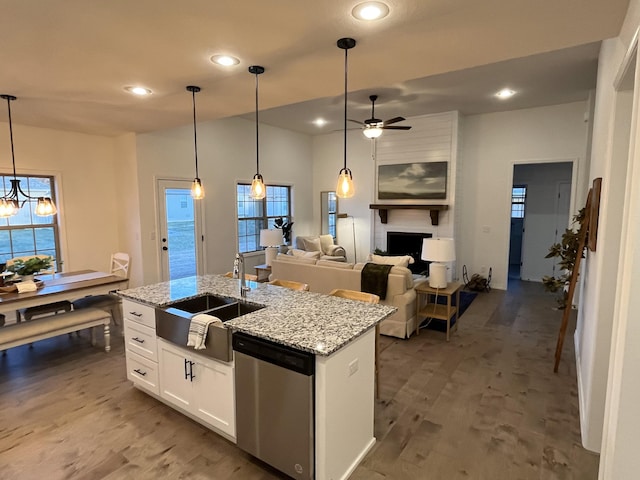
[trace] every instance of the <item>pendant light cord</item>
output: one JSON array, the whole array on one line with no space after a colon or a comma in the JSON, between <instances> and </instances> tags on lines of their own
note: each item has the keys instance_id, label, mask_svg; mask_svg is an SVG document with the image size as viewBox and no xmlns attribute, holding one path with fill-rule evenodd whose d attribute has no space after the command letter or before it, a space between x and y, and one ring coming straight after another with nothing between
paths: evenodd
<instances>
[{"instance_id":1,"label":"pendant light cord","mask_svg":"<svg viewBox=\"0 0 640 480\"><path fill-rule=\"evenodd\" d=\"M17 178L16 173L15 162L14 145L12 125L12 120L11 109L10 104L12 99L10 96L6 96L8 111L9 128L10 134L10 142L12 157L13 175L15 181Z\"/></svg>"},{"instance_id":2,"label":"pendant light cord","mask_svg":"<svg viewBox=\"0 0 640 480\"><path fill-rule=\"evenodd\" d=\"M344 87L344 144L344 169L347 170L347 74L348 64L347 60L348 54L348 49L345 49L345 63L344 70L345 74Z\"/></svg>"},{"instance_id":3,"label":"pendant light cord","mask_svg":"<svg viewBox=\"0 0 640 480\"><path fill-rule=\"evenodd\" d=\"M196 118L196 114L195 95L196 91L194 88L192 91L193 114L193 119L194 139L194 143L195 165L195 174L196 172L195 178L199 178L198 172L198 168L197 139Z\"/></svg>"},{"instance_id":4,"label":"pendant light cord","mask_svg":"<svg viewBox=\"0 0 640 480\"><path fill-rule=\"evenodd\" d=\"M258 93L258 79L259 73L255 73L255 107L256 115L255 113L256 133L256 174L259 175L259 116Z\"/></svg>"}]
</instances>

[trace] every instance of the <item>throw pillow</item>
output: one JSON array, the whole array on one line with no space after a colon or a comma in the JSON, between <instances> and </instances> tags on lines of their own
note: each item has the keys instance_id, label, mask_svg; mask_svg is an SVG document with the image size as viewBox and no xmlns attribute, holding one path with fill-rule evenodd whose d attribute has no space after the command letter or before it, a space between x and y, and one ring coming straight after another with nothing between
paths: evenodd
<instances>
[{"instance_id":1,"label":"throw pillow","mask_svg":"<svg viewBox=\"0 0 640 480\"><path fill-rule=\"evenodd\" d=\"M317 260L315 258L303 257L297 257L284 254L278 254L276 258L277 261L292 263L315 264Z\"/></svg>"},{"instance_id":2,"label":"throw pillow","mask_svg":"<svg viewBox=\"0 0 640 480\"><path fill-rule=\"evenodd\" d=\"M319 238L322 250L322 252L326 255L332 255L332 248L334 245L333 236L329 234L324 234L326 235L320 235Z\"/></svg>"},{"instance_id":3,"label":"throw pillow","mask_svg":"<svg viewBox=\"0 0 640 480\"><path fill-rule=\"evenodd\" d=\"M412 272L406 267L396 265L391 268L390 273L395 274L403 275L405 279L405 288L408 290L413 288L414 284Z\"/></svg>"},{"instance_id":4,"label":"throw pillow","mask_svg":"<svg viewBox=\"0 0 640 480\"><path fill-rule=\"evenodd\" d=\"M295 257L304 257L317 259L321 257L321 252L319 251L308 251L297 249L290 249L288 253L291 252L291 255Z\"/></svg>"},{"instance_id":5,"label":"throw pillow","mask_svg":"<svg viewBox=\"0 0 640 480\"><path fill-rule=\"evenodd\" d=\"M370 254L370 261L374 263L380 264L384 264L398 266L408 267L409 264L413 264L414 260L411 256L407 255L403 256L382 256L374 254Z\"/></svg>"},{"instance_id":6,"label":"throw pillow","mask_svg":"<svg viewBox=\"0 0 640 480\"><path fill-rule=\"evenodd\" d=\"M301 239L304 246L304 250L314 252L318 251L322 251L320 240L318 237L305 237Z\"/></svg>"}]
</instances>

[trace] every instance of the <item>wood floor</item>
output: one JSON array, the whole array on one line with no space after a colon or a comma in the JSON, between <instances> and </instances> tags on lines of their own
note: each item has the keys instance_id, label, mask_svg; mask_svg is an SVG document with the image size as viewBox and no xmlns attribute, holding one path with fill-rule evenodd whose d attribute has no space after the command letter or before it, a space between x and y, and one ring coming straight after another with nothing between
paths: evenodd
<instances>
[{"instance_id":1,"label":"wood floor","mask_svg":"<svg viewBox=\"0 0 640 480\"><path fill-rule=\"evenodd\" d=\"M559 374L553 374L553 353L561 314L553 309L554 299L537 284L521 283L508 292L480 293L460 320L459 329L447 344L442 333L425 330L408 340L381 337L381 396L376 405L376 445L352 476L353 480L404 479L577 479L597 479L598 456L581 448L572 335L568 335ZM86 332L80 337L64 336L13 349L0 359L0 479L278 479L281 475L208 430L132 387L125 377L123 346L113 334L114 348L108 355L98 348L90 348Z\"/></svg>"}]
</instances>

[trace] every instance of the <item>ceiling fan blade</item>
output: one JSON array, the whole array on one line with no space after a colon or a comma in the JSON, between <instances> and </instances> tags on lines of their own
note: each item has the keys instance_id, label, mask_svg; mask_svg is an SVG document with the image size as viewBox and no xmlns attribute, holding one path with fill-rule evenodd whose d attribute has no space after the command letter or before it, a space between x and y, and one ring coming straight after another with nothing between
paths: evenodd
<instances>
[{"instance_id":1,"label":"ceiling fan blade","mask_svg":"<svg viewBox=\"0 0 640 480\"><path fill-rule=\"evenodd\" d=\"M412 128L411 126L386 126L386 125L381 127L382 129L397 130L408 130Z\"/></svg>"},{"instance_id":2,"label":"ceiling fan blade","mask_svg":"<svg viewBox=\"0 0 640 480\"><path fill-rule=\"evenodd\" d=\"M356 123L361 126L365 126L366 125L362 122L356 120L350 119L346 119L350 122Z\"/></svg>"},{"instance_id":3,"label":"ceiling fan blade","mask_svg":"<svg viewBox=\"0 0 640 480\"><path fill-rule=\"evenodd\" d=\"M385 126L386 125L396 123L402 121L406 120L405 119L404 117L394 117L394 118L384 121Z\"/></svg>"}]
</instances>

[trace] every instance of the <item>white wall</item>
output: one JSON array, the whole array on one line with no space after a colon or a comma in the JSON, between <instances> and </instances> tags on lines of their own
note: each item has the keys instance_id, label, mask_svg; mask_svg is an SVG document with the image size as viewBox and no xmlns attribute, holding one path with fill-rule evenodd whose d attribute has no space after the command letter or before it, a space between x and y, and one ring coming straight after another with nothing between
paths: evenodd
<instances>
[{"instance_id":1,"label":"white wall","mask_svg":"<svg viewBox=\"0 0 640 480\"><path fill-rule=\"evenodd\" d=\"M63 271L90 269L108 271L111 252L119 251L118 212L117 184L114 166L115 142L113 138L18 125L13 123L17 173L54 175L57 185L57 204L61 225L60 229ZM8 128L8 123L0 123L0 136L0 169L5 173L12 173Z\"/></svg>"},{"instance_id":2,"label":"white wall","mask_svg":"<svg viewBox=\"0 0 640 480\"><path fill-rule=\"evenodd\" d=\"M236 181L250 182L256 171L255 142L255 123L238 117L216 121L198 124L198 152L199 174L206 192L204 203L205 227L206 273L220 273L231 270L237 246L236 201ZM159 282L159 239L153 240L157 229L156 207L156 182L158 178L176 178L192 180L195 172L193 149L193 130L192 125L163 131L142 134L137 137L138 176L139 180L143 278L145 284ZM294 220L293 235L313 230L314 222L311 193L312 185L311 138L305 135L261 124L260 133L260 172L267 183L293 185L292 203ZM264 262L264 254L260 253L247 262L249 266Z\"/></svg>"},{"instance_id":3,"label":"white wall","mask_svg":"<svg viewBox=\"0 0 640 480\"><path fill-rule=\"evenodd\" d=\"M562 161L575 158L578 163L577 190L575 205L582 205L586 197L585 164L587 125L584 120L587 102L576 102L567 104L497 113L468 116L461 120L462 137L459 155L461 168L460 195L457 200L460 211L460 240L458 265L466 264L470 273L482 272L482 268L493 268L492 286L499 289L507 289L511 194L513 167L515 163L528 163Z\"/></svg>"},{"instance_id":4,"label":"white wall","mask_svg":"<svg viewBox=\"0 0 640 480\"><path fill-rule=\"evenodd\" d=\"M580 342L580 356L577 360L583 383L591 378L591 384L583 387L586 402L592 401L587 420L594 439L598 429L596 412L604 376L606 381L606 398L600 460L600 479L624 480L637 478L640 467L640 457L637 453L640 425L638 410L640 403L640 325L637 320L640 303L640 181L640 154L637 147L640 136L637 119L640 108L638 92L637 50L632 53L636 67L630 71L631 78L635 78L635 92L630 105L627 93L615 95L614 80L626 63L625 56L640 25L640 0L631 0L620 37L604 42L600 53L594 129L594 138L591 177L603 176L603 189L601 201L600 226L598 230L598 249L586 259L585 290L590 294L585 300L581 319L581 330L576 332L576 342ZM621 218L621 226L617 236L608 223L607 216L616 205L615 193L625 190ZM620 137L628 127L630 135L627 162L621 151ZM632 113L630 127L622 125L620 120L630 106ZM625 164L624 182L618 180L620 163ZM610 337L610 355L606 347ZM614 251L619 243L619 255Z\"/></svg>"},{"instance_id":5,"label":"white wall","mask_svg":"<svg viewBox=\"0 0 640 480\"><path fill-rule=\"evenodd\" d=\"M567 222L559 228L556 235L558 192L559 183L564 182L570 183L572 174L572 163L526 164L516 165L514 169L513 185L527 185L526 196L526 210L523 240L521 279L525 280L541 282L543 276L559 275L559 271L554 273L553 268L555 262L553 258L545 259L550 247L553 243L560 242L565 229L569 226L569 212L566 213Z\"/></svg>"}]
</instances>

